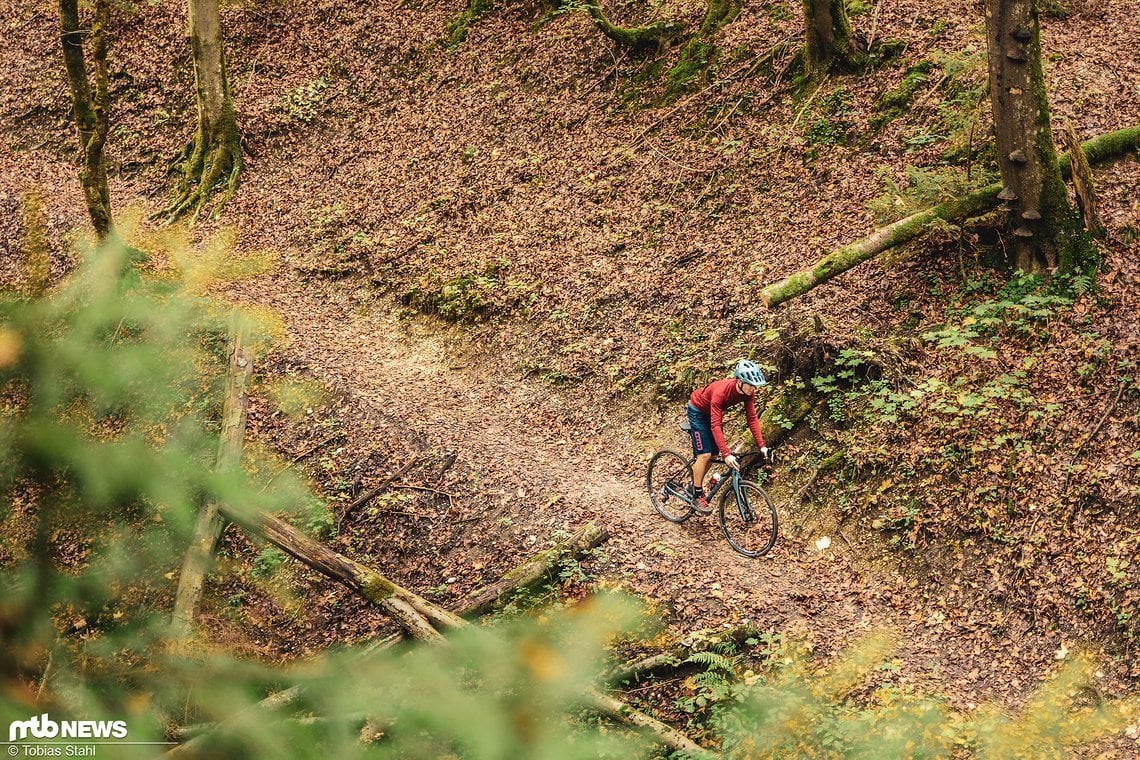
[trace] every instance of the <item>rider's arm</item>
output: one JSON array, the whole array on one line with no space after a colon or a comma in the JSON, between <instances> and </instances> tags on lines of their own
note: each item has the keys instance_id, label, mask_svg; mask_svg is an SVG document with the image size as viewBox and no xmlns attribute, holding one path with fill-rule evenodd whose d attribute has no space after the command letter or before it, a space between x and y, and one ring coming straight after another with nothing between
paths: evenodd
<instances>
[{"instance_id":1,"label":"rider's arm","mask_svg":"<svg viewBox=\"0 0 1140 760\"><path fill-rule=\"evenodd\" d=\"M726 456L731 453L723 431L723 419L725 400L726 402L725 394L720 394L713 392L710 396L710 425L716 446L721 456Z\"/></svg>"},{"instance_id":2,"label":"rider's arm","mask_svg":"<svg viewBox=\"0 0 1140 760\"><path fill-rule=\"evenodd\" d=\"M757 447L763 449L765 445L758 416L755 405L755 398L750 396L746 398L745 405L745 413L748 426L756 443Z\"/></svg>"}]
</instances>

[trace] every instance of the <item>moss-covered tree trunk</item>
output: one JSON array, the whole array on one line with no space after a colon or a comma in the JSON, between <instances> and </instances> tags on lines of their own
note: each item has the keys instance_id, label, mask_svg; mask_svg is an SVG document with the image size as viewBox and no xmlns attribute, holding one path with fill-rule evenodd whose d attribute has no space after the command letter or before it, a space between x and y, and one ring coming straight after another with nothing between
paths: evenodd
<instances>
[{"instance_id":1,"label":"moss-covered tree trunk","mask_svg":"<svg viewBox=\"0 0 1140 760\"><path fill-rule=\"evenodd\" d=\"M88 210L97 235L102 238L111 231L112 219L104 150L109 127L109 99L107 53L107 30L110 14L110 0L94 0L90 32L92 65L94 77L93 86L88 78L83 39L87 31L81 28L77 0L60 0L60 25L63 56L73 103L74 116L79 138L80 164L79 176Z\"/></svg>"},{"instance_id":2,"label":"moss-covered tree trunk","mask_svg":"<svg viewBox=\"0 0 1140 760\"><path fill-rule=\"evenodd\" d=\"M843 0L803 0L805 19L805 32L804 65L806 75L813 77L827 74L834 69L853 70L859 68L861 55Z\"/></svg>"},{"instance_id":3,"label":"moss-covered tree trunk","mask_svg":"<svg viewBox=\"0 0 1140 760\"><path fill-rule=\"evenodd\" d=\"M1010 264L1028 272L1059 268L1066 271L1074 268L1081 237L1079 218L1069 201L1057 159L1053 138L1041 59L1039 18L1036 0L985 0L985 9L991 98L1004 199L1010 206L1010 224L1016 244L1010 248Z\"/></svg>"},{"instance_id":4,"label":"moss-covered tree trunk","mask_svg":"<svg viewBox=\"0 0 1140 760\"><path fill-rule=\"evenodd\" d=\"M230 198L235 190L242 166L240 139L227 74L218 0L188 0L189 30L195 76L198 124L195 136L179 158L181 175L176 200L159 214L170 221L189 213L195 219L215 187L221 185L223 190L218 209Z\"/></svg>"}]
</instances>

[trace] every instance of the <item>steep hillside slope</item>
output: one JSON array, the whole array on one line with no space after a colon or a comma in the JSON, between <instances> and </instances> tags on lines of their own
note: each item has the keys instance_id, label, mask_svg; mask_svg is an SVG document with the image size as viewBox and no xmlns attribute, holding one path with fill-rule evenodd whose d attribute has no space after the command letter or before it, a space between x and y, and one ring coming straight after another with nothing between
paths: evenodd
<instances>
[{"instance_id":1,"label":"steep hillside slope","mask_svg":"<svg viewBox=\"0 0 1140 760\"><path fill-rule=\"evenodd\" d=\"M1134 156L1097 171L1107 231L1098 288L1061 296L988 267L1000 242L993 231L949 228L889 262L873 262L771 315L756 301L756 290L919 202L986 178L987 113L981 17L973 5L883 0L853 20L880 52L874 70L808 85L794 83L790 63L799 32L798 3L750 4L718 34L711 69L677 90L678 45L644 58L614 48L581 12L557 13L535 4L504 4L470 25L465 42L448 46L447 24L462 8L306 0L293 3L239 3L225 11L234 95L249 161L238 194L200 234L232 227L239 249L275 251L281 263L274 275L230 290L233 298L278 309L289 331L270 367L329 384L337 401L314 412L335 427L285 422L266 399L254 428L289 458L316 449L329 456L300 461L340 506L415 451L460 455L456 467L431 482L453 494L445 536L425 515L443 503L415 502L413 521L385 515L385 529L408 539L389 558L411 582L450 599L563 528L597 517L618 534L604 568L636 589L674 600L671 621L680 626L746 616L777 630L796 620L829 651L871 624L891 623L907 633L903 679L935 681L965 703L993 694L1018 698L1060 650L1082 643L1104 648L1111 690L1135 685L1140 541L1140 398L1135 377L1140 345L1140 166ZM777 330L818 318L827 329L816 378L779 377L820 390L822 403L791 437L776 476L788 536L771 560L742 565L706 524L678 528L660 523L638 498L639 469L653 447L679 441L670 427L686 391L746 355L774 365ZM38 187L57 232L85 226L54 17L46 6L11 3L0 51L0 283L19 279L20 193ZM193 84L178 2L121 10L114 41L113 201L116 207L160 208L170 187L164 164L190 134ZM1140 122L1140 7L1135 0L1104 5L1075 1L1044 21L1047 73L1056 121L1069 120L1083 138ZM378 622L337 601L320 612L327 625L287 620L262 643L276 654L367 634ZM339 540L368 556L385 556L367 515L341 527ZM668 2L654 12L699 24L702 7ZM625 21L648 18L648 5L618 9ZM813 539L823 533L844 537L818 555ZM334 590L313 583L311 599L341 599ZM414 337L427 328L451 339Z\"/></svg>"}]
</instances>

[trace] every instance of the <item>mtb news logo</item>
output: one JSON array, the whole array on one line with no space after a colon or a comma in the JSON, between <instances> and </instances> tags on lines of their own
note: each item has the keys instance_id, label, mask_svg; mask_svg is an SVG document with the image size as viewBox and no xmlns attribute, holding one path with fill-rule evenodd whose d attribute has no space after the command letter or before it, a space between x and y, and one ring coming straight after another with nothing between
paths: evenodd
<instances>
[{"instance_id":1,"label":"mtb news logo","mask_svg":"<svg viewBox=\"0 0 1140 760\"><path fill-rule=\"evenodd\" d=\"M42 739L72 738L79 739L102 739L106 738L125 739L128 735L127 723L123 720L105 721L53 721L48 714L44 713L24 721L12 721L9 727L9 742L23 741L29 738Z\"/></svg>"}]
</instances>

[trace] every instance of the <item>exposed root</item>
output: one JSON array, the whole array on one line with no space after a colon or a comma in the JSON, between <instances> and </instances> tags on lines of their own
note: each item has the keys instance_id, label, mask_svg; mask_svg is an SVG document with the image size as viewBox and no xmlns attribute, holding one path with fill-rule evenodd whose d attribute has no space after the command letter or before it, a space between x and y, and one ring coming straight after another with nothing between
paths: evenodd
<instances>
[{"instance_id":1,"label":"exposed root","mask_svg":"<svg viewBox=\"0 0 1140 760\"><path fill-rule=\"evenodd\" d=\"M193 225L216 187L221 187L222 191L211 217L216 217L235 191L243 164L239 139L236 128L217 132L212 139L205 135L205 130L200 129L194 140L188 145L174 162L181 174L177 198L169 205L151 216L169 224L189 214L189 223Z\"/></svg>"}]
</instances>

